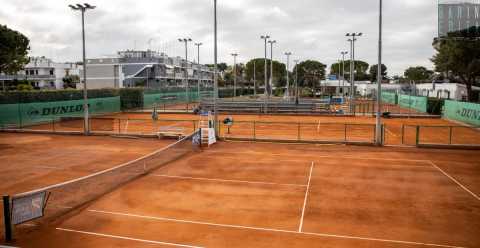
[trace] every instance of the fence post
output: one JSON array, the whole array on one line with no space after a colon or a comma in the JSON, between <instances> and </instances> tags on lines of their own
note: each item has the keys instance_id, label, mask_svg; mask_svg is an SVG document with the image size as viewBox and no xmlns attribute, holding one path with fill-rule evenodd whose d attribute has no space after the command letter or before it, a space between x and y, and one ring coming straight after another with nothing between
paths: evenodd
<instances>
[{"instance_id":1,"label":"fence post","mask_svg":"<svg viewBox=\"0 0 480 248\"><path fill-rule=\"evenodd\" d=\"M386 137L385 133L386 135L386 124L382 124L381 127L381 145L382 147L385 143Z\"/></svg>"},{"instance_id":2,"label":"fence post","mask_svg":"<svg viewBox=\"0 0 480 248\"><path fill-rule=\"evenodd\" d=\"M404 145L404 140L405 128L404 124L402 124L401 135L401 144Z\"/></svg>"},{"instance_id":3,"label":"fence post","mask_svg":"<svg viewBox=\"0 0 480 248\"><path fill-rule=\"evenodd\" d=\"M449 145L453 144L452 143L452 131L453 127L451 125L449 128Z\"/></svg>"},{"instance_id":4,"label":"fence post","mask_svg":"<svg viewBox=\"0 0 480 248\"><path fill-rule=\"evenodd\" d=\"M420 134L420 126L417 125L416 128L416 146L420 145L419 144Z\"/></svg>"},{"instance_id":5,"label":"fence post","mask_svg":"<svg viewBox=\"0 0 480 248\"><path fill-rule=\"evenodd\" d=\"M193 125L193 131L196 131L196 121L194 120L192 121Z\"/></svg>"},{"instance_id":6,"label":"fence post","mask_svg":"<svg viewBox=\"0 0 480 248\"><path fill-rule=\"evenodd\" d=\"M10 203L10 196L8 195L4 195L3 198L4 219L5 237L5 241L8 242L12 241L12 227L11 222Z\"/></svg>"},{"instance_id":7,"label":"fence post","mask_svg":"<svg viewBox=\"0 0 480 248\"><path fill-rule=\"evenodd\" d=\"M122 133L121 132L121 120L119 117L118 122L118 134Z\"/></svg>"},{"instance_id":8,"label":"fence post","mask_svg":"<svg viewBox=\"0 0 480 248\"><path fill-rule=\"evenodd\" d=\"M347 141L347 125L345 122L344 127L344 140L346 144Z\"/></svg>"},{"instance_id":9,"label":"fence post","mask_svg":"<svg viewBox=\"0 0 480 248\"><path fill-rule=\"evenodd\" d=\"M256 121L253 121L253 139L255 142L256 138Z\"/></svg>"},{"instance_id":10,"label":"fence post","mask_svg":"<svg viewBox=\"0 0 480 248\"><path fill-rule=\"evenodd\" d=\"M55 120L56 119L52 118L52 131L55 132Z\"/></svg>"},{"instance_id":11,"label":"fence post","mask_svg":"<svg viewBox=\"0 0 480 248\"><path fill-rule=\"evenodd\" d=\"M298 131L297 129L297 136L299 142L301 140L300 127L301 124L299 122L297 127Z\"/></svg>"}]
</instances>

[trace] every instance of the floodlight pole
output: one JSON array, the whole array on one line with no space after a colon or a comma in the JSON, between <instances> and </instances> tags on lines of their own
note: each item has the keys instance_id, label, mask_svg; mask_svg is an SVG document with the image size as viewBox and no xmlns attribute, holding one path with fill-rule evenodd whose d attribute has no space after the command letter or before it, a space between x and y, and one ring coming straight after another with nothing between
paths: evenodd
<instances>
[{"instance_id":1,"label":"floodlight pole","mask_svg":"<svg viewBox=\"0 0 480 248\"><path fill-rule=\"evenodd\" d=\"M295 66L295 83L296 87L295 92L295 102L298 106L299 100L299 95L298 78L298 64L299 60L296 60L294 61L296 65Z\"/></svg>"},{"instance_id":2,"label":"floodlight pole","mask_svg":"<svg viewBox=\"0 0 480 248\"><path fill-rule=\"evenodd\" d=\"M377 79L377 103L376 126L376 134L375 139L376 145L381 146L383 142L382 139L382 134L381 107L381 101L382 91L381 93L382 86L381 86L383 78L381 73L382 69L382 26L383 18L382 14L383 10L383 1L379 0L379 29L378 52L378 66Z\"/></svg>"},{"instance_id":3,"label":"floodlight pole","mask_svg":"<svg viewBox=\"0 0 480 248\"><path fill-rule=\"evenodd\" d=\"M267 59L267 40L271 37L268 35L262 35L261 38L262 39L264 40L264 48L265 52L264 61L264 88L265 88L264 92L265 96L264 109L264 113L267 113L268 111L268 103L269 95L268 88L268 84Z\"/></svg>"},{"instance_id":4,"label":"floodlight pole","mask_svg":"<svg viewBox=\"0 0 480 248\"><path fill-rule=\"evenodd\" d=\"M267 42L270 43L271 51L270 56L271 54L270 68L270 72L269 87L270 93L269 91L269 96L272 95L273 89L273 44L277 43L276 42L276 40L271 40Z\"/></svg>"},{"instance_id":5,"label":"floodlight pole","mask_svg":"<svg viewBox=\"0 0 480 248\"><path fill-rule=\"evenodd\" d=\"M349 53L347 51L343 51L341 52L342 56L342 96L346 95L345 94L345 55Z\"/></svg>"},{"instance_id":6,"label":"floodlight pole","mask_svg":"<svg viewBox=\"0 0 480 248\"><path fill-rule=\"evenodd\" d=\"M236 97L236 93L237 77L237 72L236 63L236 59L238 55L239 54L234 53L232 54L231 54L234 58L234 65L233 69L234 77L234 100Z\"/></svg>"},{"instance_id":7,"label":"floodlight pole","mask_svg":"<svg viewBox=\"0 0 480 248\"><path fill-rule=\"evenodd\" d=\"M256 59L254 59L253 62L253 73L254 89L254 96L256 97L257 94L256 89Z\"/></svg>"},{"instance_id":8,"label":"floodlight pole","mask_svg":"<svg viewBox=\"0 0 480 248\"><path fill-rule=\"evenodd\" d=\"M218 95L218 77L217 73L218 69L217 60L218 56L217 43L217 0L214 0L214 104L215 134L216 137L219 137L219 131L218 110L217 101Z\"/></svg>"},{"instance_id":9,"label":"floodlight pole","mask_svg":"<svg viewBox=\"0 0 480 248\"><path fill-rule=\"evenodd\" d=\"M198 100L200 103L200 93L201 75L202 73L200 61L200 46L204 45L202 44L204 43L195 43L195 46L197 46L197 56L198 62L197 60L198 66L198 82L197 86Z\"/></svg>"},{"instance_id":10,"label":"floodlight pole","mask_svg":"<svg viewBox=\"0 0 480 248\"><path fill-rule=\"evenodd\" d=\"M289 66L290 56L293 54L290 52L286 52L285 54L287 57L287 62L286 66L287 70L286 69L287 73L286 78L287 78L286 89L285 96L286 96L288 100L290 100L289 95L290 95L289 88L290 87L289 82Z\"/></svg>"},{"instance_id":11,"label":"floodlight pole","mask_svg":"<svg viewBox=\"0 0 480 248\"><path fill-rule=\"evenodd\" d=\"M180 42L185 44L185 68L184 79L186 83L185 92L186 90L186 94L187 108L190 99L189 96L189 87L188 68L188 42L190 42L193 40L190 38L182 38L184 39L179 39L179 43Z\"/></svg>"},{"instance_id":12,"label":"floodlight pole","mask_svg":"<svg viewBox=\"0 0 480 248\"><path fill-rule=\"evenodd\" d=\"M355 74L354 76L355 70L355 41L357 41L357 37L363 36L362 35L362 33L347 33L346 36L348 37L352 37L352 38L348 40L351 44L351 53L350 74L350 91L351 89L350 96L350 110L352 114L355 114L355 103L354 105L355 97Z\"/></svg>"},{"instance_id":13,"label":"floodlight pole","mask_svg":"<svg viewBox=\"0 0 480 248\"><path fill-rule=\"evenodd\" d=\"M91 5L87 3L83 4L69 5L69 7L73 10L77 11L81 11L82 27L82 37L83 59L83 76L84 80L83 87L83 95L84 123L84 135L90 135L89 116L88 96L87 85L87 66L86 62L85 27L85 12L90 9L94 9L97 7Z\"/></svg>"}]
</instances>

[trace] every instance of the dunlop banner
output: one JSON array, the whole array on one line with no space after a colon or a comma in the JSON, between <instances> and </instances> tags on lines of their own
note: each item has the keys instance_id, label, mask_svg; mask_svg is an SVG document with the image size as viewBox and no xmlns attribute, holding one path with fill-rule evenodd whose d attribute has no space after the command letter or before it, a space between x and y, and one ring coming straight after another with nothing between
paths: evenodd
<instances>
[{"instance_id":1,"label":"dunlop banner","mask_svg":"<svg viewBox=\"0 0 480 248\"><path fill-rule=\"evenodd\" d=\"M426 97L421 97L405 95L399 95L398 98L398 104L402 107L407 108L414 109L420 112L425 113L427 112L427 106L428 98Z\"/></svg>"},{"instance_id":2,"label":"dunlop banner","mask_svg":"<svg viewBox=\"0 0 480 248\"><path fill-rule=\"evenodd\" d=\"M73 100L71 101L41 102L34 103L12 104L6 104L0 105L0 126L16 127L20 127L57 120L63 117L83 117L83 100ZM89 111L90 116L120 112L120 97L111 97L107 98L88 99Z\"/></svg>"},{"instance_id":3,"label":"dunlop banner","mask_svg":"<svg viewBox=\"0 0 480 248\"><path fill-rule=\"evenodd\" d=\"M461 102L446 100L444 110L443 117L449 119L460 121L469 124L479 127L480 125L480 104Z\"/></svg>"},{"instance_id":4,"label":"dunlop banner","mask_svg":"<svg viewBox=\"0 0 480 248\"><path fill-rule=\"evenodd\" d=\"M397 104L397 95L395 93L387 92L382 92L382 97L381 97L383 102L391 103L393 104Z\"/></svg>"}]
</instances>

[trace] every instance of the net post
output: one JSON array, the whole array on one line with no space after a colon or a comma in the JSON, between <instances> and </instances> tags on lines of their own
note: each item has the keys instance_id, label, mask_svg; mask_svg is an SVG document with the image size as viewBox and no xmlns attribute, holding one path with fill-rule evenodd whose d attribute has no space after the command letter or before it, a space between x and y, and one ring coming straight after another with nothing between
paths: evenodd
<instances>
[{"instance_id":1,"label":"net post","mask_svg":"<svg viewBox=\"0 0 480 248\"><path fill-rule=\"evenodd\" d=\"M420 126L417 125L416 128L416 139L415 143L416 141L416 146L420 145L419 144L420 134Z\"/></svg>"},{"instance_id":2,"label":"net post","mask_svg":"<svg viewBox=\"0 0 480 248\"><path fill-rule=\"evenodd\" d=\"M452 131L453 127L451 126L449 126L449 145L452 145Z\"/></svg>"},{"instance_id":3,"label":"net post","mask_svg":"<svg viewBox=\"0 0 480 248\"><path fill-rule=\"evenodd\" d=\"M402 124L401 133L401 144L404 145L404 140L405 130L405 126L406 125Z\"/></svg>"},{"instance_id":4,"label":"net post","mask_svg":"<svg viewBox=\"0 0 480 248\"><path fill-rule=\"evenodd\" d=\"M297 130L298 128L297 132L297 136L299 142L301 140L301 136L300 132L301 126L300 121L297 125Z\"/></svg>"},{"instance_id":5,"label":"net post","mask_svg":"<svg viewBox=\"0 0 480 248\"><path fill-rule=\"evenodd\" d=\"M4 195L3 198L4 219L5 237L5 241L8 242L12 241L12 226L11 222L10 203L10 196L8 195Z\"/></svg>"}]
</instances>

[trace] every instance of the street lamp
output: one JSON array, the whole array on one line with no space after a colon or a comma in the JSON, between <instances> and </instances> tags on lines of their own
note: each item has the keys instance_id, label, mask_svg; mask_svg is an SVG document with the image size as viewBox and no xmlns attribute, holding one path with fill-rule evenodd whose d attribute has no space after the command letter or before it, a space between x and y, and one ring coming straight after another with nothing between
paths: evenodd
<instances>
[{"instance_id":1,"label":"street lamp","mask_svg":"<svg viewBox=\"0 0 480 248\"><path fill-rule=\"evenodd\" d=\"M231 54L234 58L234 66L233 70L234 76L234 100L236 97L236 92L237 76L236 59L238 55L237 53L233 53Z\"/></svg>"},{"instance_id":2,"label":"street lamp","mask_svg":"<svg viewBox=\"0 0 480 248\"><path fill-rule=\"evenodd\" d=\"M382 60L382 26L383 18L382 14L383 10L383 1L379 0L379 29L378 52L378 63L377 70L378 68L377 77L377 104L376 127L376 132L375 139L376 145L381 146L383 141L382 140L381 135L382 137L382 132L381 128L382 126L381 117L380 115L382 110L381 109L381 100L382 94L381 90L382 76L381 70Z\"/></svg>"},{"instance_id":3,"label":"street lamp","mask_svg":"<svg viewBox=\"0 0 480 248\"><path fill-rule=\"evenodd\" d=\"M290 52L286 52L285 54L287 57L287 62L286 66L287 76L286 75L287 79L286 88L285 96L288 100L290 99L289 96L290 95L289 88L290 87L289 84L289 62L290 56L293 54Z\"/></svg>"},{"instance_id":4,"label":"street lamp","mask_svg":"<svg viewBox=\"0 0 480 248\"><path fill-rule=\"evenodd\" d=\"M180 38L179 41L180 42L185 44L185 70L184 77L186 88L186 95L187 107L188 109L189 97L189 88L188 69L188 42L192 42L192 39L190 38Z\"/></svg>"},{"instance_id":5,"label":"street lamp","mask_svg":"<svg viewBox=\"0 0 480 248\"><path fill-rule=\"evenodd\" d=\"M296 87L295 92L295 102L298 106L299 100L299 95L298 78L298 66L299 60L294 60L295 64L295 89Z\"/></svg>"},{"instance_id":6,"label":"street lamp","mask_svg":"<svg viewBox=\"0 0 480 248\"><path fill-rule=\"evenodd\" d=\"M267 108L268 100L267 100L269 96L267 87L268 85L267 76L268 78L267 71L267 42L270 37L269 35L262 35L261 37L264 41L265 56L264 57L264 80L265 80L264 84L265 92L264 90L265 97L265 101L264 112L266 113L268 112Z\"/></svg>"},{"instance_id":7,"label":"street lamp","mask_svg":"<svg viewBox=\"0 0 480 248\"><path fill-rule=\"evenodd\" d=\"M342 96L344 96L345 88L345 55L349 54L348 53L347 51L343 51L341 52L342 56Z\"/></svg>"},{"instance_id":8,"label":"street lamp","mask_svg":"<svg viewBox=\"0 0 480 248\"><path fill-rule=\"evenodd\" d=\"M204 43L197 43L193 44L197 47L197 54L198 72L198 82L197 89L198 97L198 101L200 101L200 90L201 78L202 70L201 72L200 55L200 46L204 45L202 44Z\"/></svg>"},{"instance_id":9,"label":"street lamp","mask_svg":"<svg viewBox=\"0 0 480 248\"><path fill-rule=\"evenodd\" d=\"M278 42L275 40L269 40L268 43L269 43L271 48L271 52L270 71L269 89L270 90L269 95L272 95L273 85L273 45Z\"/></svg>"},{"instance_id":10,"label":"street lamp","mask_svg":"<svg viewBox=\"0 0 480 248\"><path fill-rule=\"evenodd\" d=\"M84 133L85 135L89 135L90 131L89 122L89 110L88 103L87 80L87 72L86 74L87 68L86 60L85 31L85 12L88 10L92 10L96 8L96 6L93 6L87 3L83 3L85 4L68 5L72 10L77 11L81 11L82 21L82 34L83 56L83 76L84 80L83 89L84 103L83 101L84 115Z\"/></svg>"},{"instance_id":11,"label":"street lamp","mask_svg":"<svg viewBox=\"0 0 480 248\"><path fill-rule=\"evenodd\" d=\"M217 31L217 0L214 0L214 118L215 136L218 137L219 135L219 131L218 110L217 101L218 97L218 77L217 73L218 69L218 63L217 65L218 60Z\"/></svg>"},{"instance_id":12,"label":"street lamp","mask_svg":"<svg viewBox=\"0 0 480 248\"><path fill-rule=\"evenodd\" d=\"M352 38L347 40L350 42L351 49L350 56L351 54L350 69L350 110L354 115L355 109L354 101L355 99L355 78L354 74L355 70L355 43L358 39L355 37L359 37L363 35L362 33L347 33L346 36L348 37L352 37Z\"/></svg>"}]
</instances>

